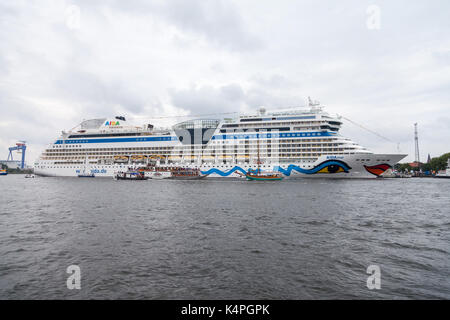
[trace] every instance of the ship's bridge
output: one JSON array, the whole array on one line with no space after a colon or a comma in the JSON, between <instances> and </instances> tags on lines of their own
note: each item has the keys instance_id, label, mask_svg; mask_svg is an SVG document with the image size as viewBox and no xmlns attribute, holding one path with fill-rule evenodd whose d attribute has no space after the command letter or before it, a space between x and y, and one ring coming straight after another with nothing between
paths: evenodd
<instances>
[{"instance_id":1,"label":"ship's bridge","mask_svg":"<svg viewBox=\"0 0 450 320\"><path fill-rule=\"evenodd\" d=\"M125 117L118 116L111 119L105 118L101 118L85 120L68 132L63 132L63 138L82 138L95 137L118 136L128 135L127 136L146 134L152 134L154 126L150 124L146 124L142 126L134 126L126 121Z\"/></svg>"},{"instance_id":2,"label":"ship's bridge","mask_svg":"<svg viewBox=\"0 0 450 320\"><path fill-rule=\"evenodd\" d=\"M78 126L71 130L72 131L84 132L89 131L111 131L118 130L126 128L128 129L134 127L129 125L124 117L117 117L112 119L104 118L91 119L82 121Z\"/></svg>"},{"instance_id":3,"label":"ship's bridge","mask_svg":"<svg viewBox=\"0 0 450 320\"><path fill-rule=\"evenodd\" d=\"M108 120L105 118L100 118L98 119L94 119L84 120L79 126L80 130L87 130L98 129Z\"/></svg>"},{"instance_id":4,"label":"ship's bridge","mask_svg":"<svg viewBox=\"0 0 450 320\"><path fill-rule=\"evenodd\" d=\"M174 130L178 138L184 145L199 144L207 144L211 138L216 129L220 123L220 120L216 119L193 119L195 120L190 120L179 123L173 126L173 130Z\"/></svg>"}]
</instances>

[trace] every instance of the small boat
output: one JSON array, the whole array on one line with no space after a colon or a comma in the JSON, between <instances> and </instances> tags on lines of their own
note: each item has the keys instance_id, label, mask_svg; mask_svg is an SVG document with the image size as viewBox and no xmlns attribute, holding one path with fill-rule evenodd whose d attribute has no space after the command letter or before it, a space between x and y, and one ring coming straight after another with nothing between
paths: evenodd
<instances>
[{"instance_id":1,"label":"small boat","mask_svg":"<svg viewBox=\"0 0 450 320\"><path fill-rule=\"evenodd\" d=\"M269 171L263 172L260 168L261 162L259 150L259 139L257 142L257 170L249 169L245 176L247 180L254 181L278 181L282 180L284 177L283 173L277 172L267 172Z\"/></svg>"},{"instance_id":2,"label":"small boat","mask_svg":"<svg viewBox=\"0 0 450 320\"><path fill-rule=\"evenodd\" d=\"M400 172L396 172L398 171L394 172L394 178L412 178L412 175L408 173Z\"/></svg>"},{"instance_id":3,"label":"small boat","mask_svg":"<svg viewBox=\"0 0 450 320\"><path fill-rule=\"evenodd\" d=\"M147 166L138 168L137 171L138 172L142 174L146 177L150 179L165 179L170 177L171 173L169 169L167 168L159 167L152 164L148 164Z\"/></svg>"},{"instance_id":4,"label":"small boat","mask_svg":"<svg viewBox=\"0 0 450 320\"><path fill-rule=\"evenodd\" d=\"M27 174L26 173L25 178L35 178L35 175L33 174Z\"/></svg>"},{"instance_id":5,"label":"small boat","mask_svg":"<svg viewBox=\"0 0 450 320\"><path fill-rule=\"evenodd\" d=\"M261 172L260 170L252 171L254 170L249 170L245 176L246 176L247 180L260 181L278 181L283 179L284 177L282 173L276 172Z\"/></svg>"},{"instance_id":6,"label":"small boat","mask_svg":"<svg viewBox=\"0 0 450 320\"><path fill-rule=\"evenodd\" d=\"M146 177L153 179L166 179L189 180L193 180L202 179L208 176L201 174L200 170L196 168L184 167L165 167L150 165L147 166L136 170L141 173Z\"/></svg>"},{"instance_id":7,"label":"small boat","mask_svg":"<svg viewBox=\"0 0 450 320\"><path fill-rule=\"evenodd\" d=\"M199 169L191 168L180 167L178 168L173 168L170 170L171 172L169 179L186 180L193 180L202 179L208 176L206 175L201 174Z\"/></svg>"},{"instance_id":8,"label":"small boat","mask_svg":"<svg viewBox=\"0 0 450 320\"><path fill-rule=\"evenodd\" d=\"M160 172L155 172L151 177L151 179L159 180L167 178Z\"/></svg>"},{"instance_id":9,"label":"small boat","mask_svg":"<svg viewBox=\"0 0 450 320\"><path fill-rule=\"evenodd\" d=\"M148 177L144 175L144 173L136 171L128 171L126 172L119 172L115 174L114 179L117 180L147 180L148 178Z\"/></svg>"},{"instance_id":10,"label":"small boat","mask_svg":"<svg viewBox=\"0 0 450 320\"><path fill-rule=\"evenodd\" d=\"M9 174L8 173L6 169L0 169L0 176L5 175Z\"/></svg>"},{"instance_id":11,"label":"small boat","mask_svg":"<svg viewBox=\"0 0 450 320\"><path fill-rule=\"evenodd\" d=\"M91 173L90 174L86 173L87 174L79 174L78 177L81 178L95 178L95 174Z\"/></svg>"},{"instance_id":12,"label":"small boat","mask_svg":"<svg viewBox=\"0 0 450 320\"><path fill-rule=\"evenodd\" d=\"M447 169L446 167L446 169L439 172L435 176L435 178L443 178L450 179L450 159L448 159Z\"/></svg>"}]
</instances>

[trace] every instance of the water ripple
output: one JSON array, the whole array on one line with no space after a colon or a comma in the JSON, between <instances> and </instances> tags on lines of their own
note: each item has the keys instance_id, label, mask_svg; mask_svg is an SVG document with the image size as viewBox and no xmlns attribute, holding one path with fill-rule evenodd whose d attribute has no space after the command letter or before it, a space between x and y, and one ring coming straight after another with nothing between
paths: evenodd
<instances>
[{"instance_id":1,"label":"water ripple","mask_svg":"<svg viewBox=\"0 0 450 320\"><path fill-rule=\"evenodd\" d=\"M31 183L22 176L9 175L0 179L2 198L0 205L0 299L278 299L450 299L450 265L448 244L450 240L450 218L446 209L450 200L450 185L447 181L427 179L370 180L288 180L273 184L258 184L235 180L173 181L149 181L141 183L122 183L108 179L35 178ZM372 292L366 288L367 267L373 264L379 265L382 273L382 290ZM66 268L73 264L80 265L82 272L82 290L66 289Z\"/></svg>"}]
</instances>

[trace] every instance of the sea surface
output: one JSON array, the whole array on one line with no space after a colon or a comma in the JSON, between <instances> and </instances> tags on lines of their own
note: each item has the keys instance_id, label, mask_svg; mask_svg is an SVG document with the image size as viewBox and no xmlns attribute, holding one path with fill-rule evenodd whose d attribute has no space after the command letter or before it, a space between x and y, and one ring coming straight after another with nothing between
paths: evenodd
<instances>
[{"instance_id":1,"label":"sea surface","mask_svg":"<svg viewBox=\"0 0 450 320\"><path fill-rule=\"evenodd\" d=\"M25 179L23 175L9 175L0 178L0 299L450 299L450 180L429 178L356 180L286 180L279 182L252 182L233 180L170 181L164 180L134 181L116 181L112 179L46 178ZM68 290L66 283L69 265L78 265L81 271L81 289ZM381 274L381 288L369 290L367 286L369 265L379 266Z\"/></svg>"}]
</instances>

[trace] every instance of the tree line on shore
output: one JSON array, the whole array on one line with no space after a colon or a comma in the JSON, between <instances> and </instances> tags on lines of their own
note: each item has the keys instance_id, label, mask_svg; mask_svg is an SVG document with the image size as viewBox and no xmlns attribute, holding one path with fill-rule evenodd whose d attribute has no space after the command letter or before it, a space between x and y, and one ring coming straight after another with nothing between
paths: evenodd
<instances>
[{"instance_id":1,"label":"tree line on shore","mask_svg":"<svg viewBox=\"0 0 450 320\"><path fill-rule=\"evenodd\" d=\"M408 163L400 163L395 166L395 169L399 171L410 171L412 170L417 171L421 169L423 171L428 171L432 172L433 171L437 172L441 170L445 170L447 166L448 162L448 160L450 157L450 153L446 153L441 156L437 157L431 159L430 162L421 164L417 167L413 167Z\"/></svg>"}]
</instances>

